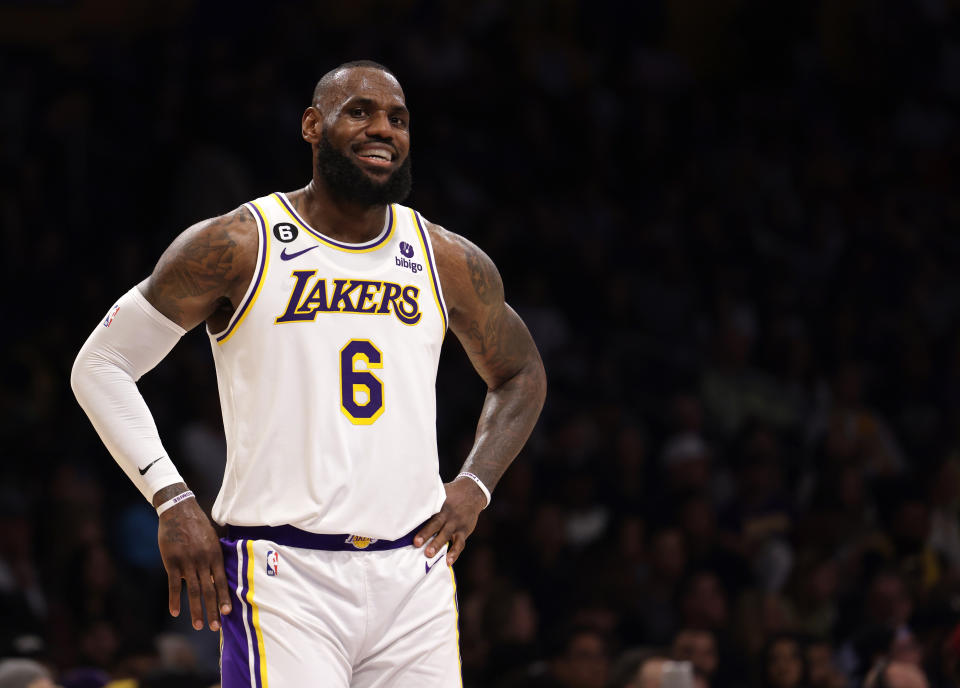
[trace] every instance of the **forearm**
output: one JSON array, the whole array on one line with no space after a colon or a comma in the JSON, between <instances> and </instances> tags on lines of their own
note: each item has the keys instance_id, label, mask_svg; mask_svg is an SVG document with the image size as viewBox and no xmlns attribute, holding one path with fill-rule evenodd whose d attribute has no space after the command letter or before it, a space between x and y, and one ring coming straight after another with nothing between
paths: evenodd
<instances>
[{"instance_id":1,"label":"forearm","mask_svg":"<svg viewBox=\"0 0 960 688\"><path fill-rule=\"evenodd\" d=\"M542 363L537 356L512 377L497 387L489 389L481 412L474 444L461 470L475 474L492 491L506 470L519 453L532 432L543 406L546 389L546 379Z\"/></svg>"},{"instance_id":2,"label":"forearm","mask_svg":"<svg viewBox=\"0 0 960 688\"><path fill-rule=\"evenodd\" d=\"M153 418L136 385L136 380L164 357L184 332L161 315L134 289L122 297L107 319L98 324L77 356L71 376L71 385L79 402L110 453L147 500L151 501L157 490L182 480L169 458L160 440Z\"/></svg>"}]
</instances>

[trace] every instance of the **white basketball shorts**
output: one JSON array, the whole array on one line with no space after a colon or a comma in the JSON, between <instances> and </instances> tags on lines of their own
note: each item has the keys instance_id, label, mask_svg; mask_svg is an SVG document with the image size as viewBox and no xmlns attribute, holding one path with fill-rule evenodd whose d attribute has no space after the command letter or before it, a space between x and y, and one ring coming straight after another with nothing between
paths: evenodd
<instances>
[{"instance_id":1,"label":"white basketball shorts","mask_svg":"<svg viewBox=\"0 0 960 688\"><path fill-rule=\"evenodd\" d=\"M295 531L305 537L286 537L283 532L297 530L283 527L231 529L230 539L221 539L233 606L230 614L221 618L221 671L223 688L289 688L307 686L338 688L461 688L456 587L452 569L446 565L446 546L429 560L424 557L422 548L344 535L316 535ZM294 546L290 543L315 545L317 538L340 551ZM237 535L257 535L248 539Z\"/></svg>"}]
</instances>

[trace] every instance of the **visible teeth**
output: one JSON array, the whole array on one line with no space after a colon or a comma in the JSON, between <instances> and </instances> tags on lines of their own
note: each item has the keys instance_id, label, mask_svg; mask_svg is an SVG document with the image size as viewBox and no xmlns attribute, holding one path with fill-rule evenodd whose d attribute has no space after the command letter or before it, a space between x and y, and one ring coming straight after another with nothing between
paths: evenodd
<instances>
[{"instance_id":1,"label":"visible teeth","mask_svg":"<svg viewBox=\"0 0 960 688\"><path fill-rule=\"evenodd\" d=\"M361 157L373 158L388 161L390 160L390 155L382 151L370 151L362 154Z\"/></svg>"}]
</instances>

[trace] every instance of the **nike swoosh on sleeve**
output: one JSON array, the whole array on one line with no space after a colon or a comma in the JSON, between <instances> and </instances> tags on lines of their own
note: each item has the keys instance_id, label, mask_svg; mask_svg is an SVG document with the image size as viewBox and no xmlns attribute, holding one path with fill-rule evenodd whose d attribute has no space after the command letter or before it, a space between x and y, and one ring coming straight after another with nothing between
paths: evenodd
<instances>
[{"instance_id":1,"label":"nike swoosh on sleeve","mask_svg":"<svg viewBox=\"0 0 960 688\"><path fill-rule=\"evenodd\" d=\"M159 457L159 458L150 463L143 468L138 468L140 475L144 475L154 464L160 461L163 457Z\"/></svg>"}]
</instances>

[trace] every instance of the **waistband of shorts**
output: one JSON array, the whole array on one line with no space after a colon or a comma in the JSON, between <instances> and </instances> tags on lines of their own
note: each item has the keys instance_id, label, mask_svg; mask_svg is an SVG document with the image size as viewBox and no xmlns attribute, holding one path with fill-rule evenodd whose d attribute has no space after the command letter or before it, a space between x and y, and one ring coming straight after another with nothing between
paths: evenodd
<instances>
[{"instance_id":1,"label":"waistband of shorts","mask_svg":"<svg viewBox=\"0 0 960 688\"><path fill-rule=\"evenodd\" d=\"M279 545L299 548L330 551L380 551L396 549L412 545L414 536L419 530L420 526L397 540L387 540L372 538L351 534L319 534L305 531L290 525L270 526L239 526L227 525L229 539L267 540Z\"/></svg>"}]
</instances>

